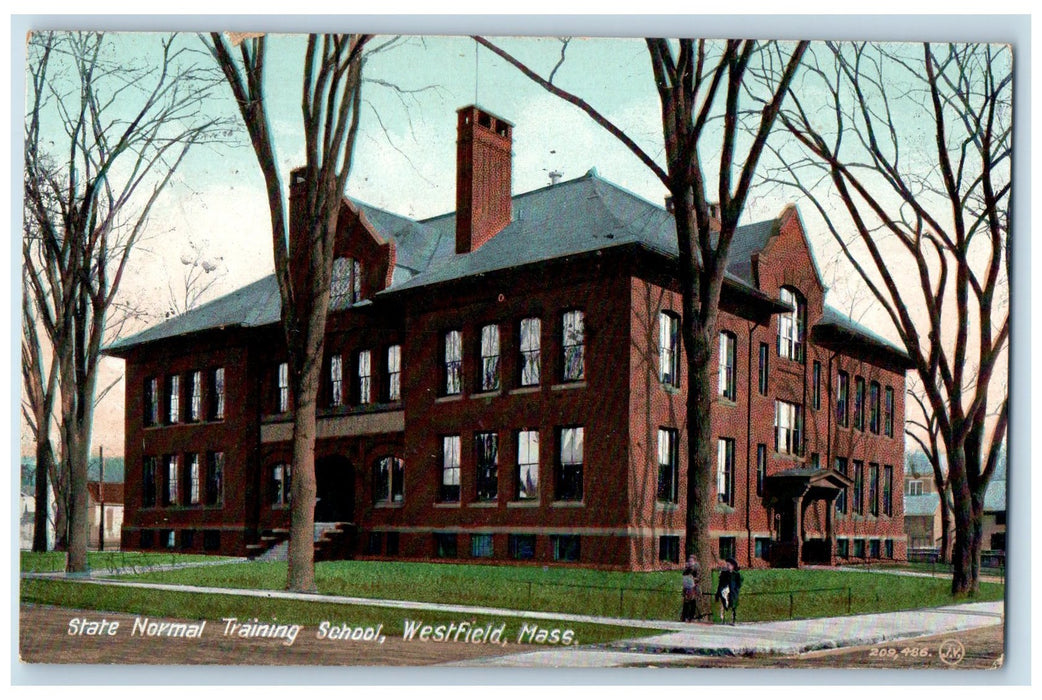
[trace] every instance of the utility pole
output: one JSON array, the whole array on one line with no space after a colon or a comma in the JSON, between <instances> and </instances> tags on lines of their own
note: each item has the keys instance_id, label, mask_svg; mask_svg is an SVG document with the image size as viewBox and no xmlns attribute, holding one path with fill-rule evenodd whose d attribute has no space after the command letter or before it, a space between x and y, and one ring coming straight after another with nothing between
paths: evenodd
<instances>
[{"instance_id":1,"label":"utility pole","mask_svg":"<svg viewBox=\"0 0 1042 700\"><path fill-rule=\"evenodd\" d=\"M98 490L99 498L99 551L104 551L105 519L104 484L104 463L103 446L99 446L99 486Z\"/></svg>"}]
</instances>

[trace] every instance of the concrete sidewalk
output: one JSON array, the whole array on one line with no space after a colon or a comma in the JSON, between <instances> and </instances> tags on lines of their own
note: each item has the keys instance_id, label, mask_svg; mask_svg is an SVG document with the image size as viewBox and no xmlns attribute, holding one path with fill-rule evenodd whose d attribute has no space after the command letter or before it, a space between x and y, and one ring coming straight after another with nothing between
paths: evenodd
<instances>
[{"instance_id":1,"label":"concrete sidewalk","mask_svg":"<svg viewBox=\"0 0 1042 700\"><path fill-rule=\"evenodd\" d=\"M928 609L819 619L739 624L735 626L690 624L681 631L619 641L598 647L547 650L462 662L452 665L470 665L516 667L597 667L631 665L655 665L668 663L679 655L721 656L726 655L792 655L816 650L876 644L882 642L920 637L1003 624L1003 603L999 601L948 606Z\"/></svg>"}]
</instances>

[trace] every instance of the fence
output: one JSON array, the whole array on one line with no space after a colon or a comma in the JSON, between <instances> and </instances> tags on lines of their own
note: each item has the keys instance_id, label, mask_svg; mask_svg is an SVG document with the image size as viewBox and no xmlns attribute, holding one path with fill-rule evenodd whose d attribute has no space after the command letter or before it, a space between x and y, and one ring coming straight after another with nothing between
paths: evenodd
<instances>
[{"instance_id":1,"label":"fence","mask_svg":"<svg viewBox=\"0 0 1042 700\"><path fill-rule=\"evenodd\" d=\"M525 590L525 609L651 620L674 620L679 618L681 598L679 589L675 586L650 588L570 583L513 580L512 582ZM855 597L853 587L833 587L827 588L742 592L740 596L740 614L743 620L752 621L807 618L820 616L824 613L832 615L851 614L855 609ZM701 606L702 612L710 612L714 601L714 592L704 592ZM859 601L862 607L871 602L878 606L881 601L877 593L873 601Z\"/></svg>"}]
</instances>

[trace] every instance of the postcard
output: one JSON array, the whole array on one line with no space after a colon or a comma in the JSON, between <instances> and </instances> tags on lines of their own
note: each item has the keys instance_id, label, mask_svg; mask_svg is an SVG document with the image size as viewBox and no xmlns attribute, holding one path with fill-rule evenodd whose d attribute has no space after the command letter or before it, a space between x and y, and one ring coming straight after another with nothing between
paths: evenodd
<instances>
[{"instance_id":1,"label":"postcard","mask_svg":"<svg viewBox=\"0 0 1042 700\"><path fill-rule=\"evenodd\" d=\"M769 40L33 30L27 38L23 224L20 657L23 664L716 668L998 669L1004 666L1014 50L1009 44Z\"/></svg>"}]
</instances>

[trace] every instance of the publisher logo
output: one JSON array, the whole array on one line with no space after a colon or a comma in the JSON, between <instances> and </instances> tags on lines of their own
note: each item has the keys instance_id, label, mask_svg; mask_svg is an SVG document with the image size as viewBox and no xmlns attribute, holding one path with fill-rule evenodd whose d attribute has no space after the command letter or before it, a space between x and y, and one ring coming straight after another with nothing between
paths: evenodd
<instances>
[{"instance_id":1,"label":"publisher logo","mask_svg":"<svg viewBox=\"0 0 1042 700\"><path fill-rule=\"evenodd\" d=\"M963 645L960 641L953 639L947 639L940 644L939 655L941 661L950 666L957 666L965 658L965 650Z\"/></svg>"}]
</instances>

